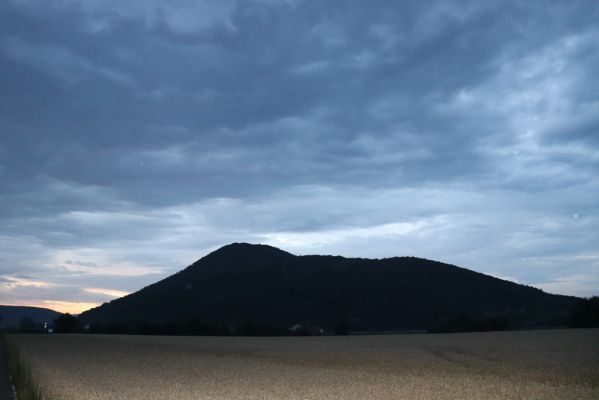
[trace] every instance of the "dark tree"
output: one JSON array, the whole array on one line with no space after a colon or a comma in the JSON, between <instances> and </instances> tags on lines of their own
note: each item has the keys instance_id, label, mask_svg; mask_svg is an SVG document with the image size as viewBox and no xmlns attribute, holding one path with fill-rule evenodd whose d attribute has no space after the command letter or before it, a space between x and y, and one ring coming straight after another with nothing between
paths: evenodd
<instances>
[{"instance_id":1,"label":"dark tree","mask_svg":"<svg viewBox=\"0 0 599 400\"><path fill-rule=\"evenodd\" d=\"M334 330L335 335L348 335L350 332L350 326L348 321L347 320L343 320L338 322L337 323Z\"/></svg>"},{"instance_id":2,"label":"dark tree","mask_svg":"<svg viewBox=\"0 0 599 400\"><path fill-rule=\"evenodd\" d=\"M291 331L291 334L294 336L310 336L314 335L314 331L311 329L307 327L301 326Z\"/></svg>"},{"instance_id":3,"label":"dark tree","mask_svg":"<svg viewBox=\"0 0 599 400\"><path fill-rule=\"evenodd\" d=\"M62 315L54 320L55 332L60 333L74 333L80 331L80 322L78 318L68 313Z\"/></svg>"},{"instance_id":4,"label":"dark tree","mask_svg":"<svg viewBox=\"0 0 599 400\"><path fill-rule=\"evenodd\" d=\"M21 332L26 333L30 333L35 332L37 327L35 323L32 319L28 317L25 317L20 320L20 326Z\"/></svg>"},{"instance_id":5,"label":"dark tree","mask_svg":"<svg viewBox=\"0 0 599 400\"><path fill-rule=\"evenodd\" d=\"M500 316L480 316L464 314L457 316L437 322L428 328L428 332L435 333L466 332L501 331L506 330L510 328L510 322L508 318Z\"/></svg>"},{"instance_id":6,"label":"dark tree","mask_svg":"<svg viewBox=\"0 0 599 400\"><path fill-rule=\"evenodd\" d=\"M192 335L198 335L221 336L227 335L231 332L228 326L224 324L216 324L208 323L196 318L191 320L187 324L187 329L186 333Z\"/></svg>"},{"instance_id":7,"label":"dark tree","mask_svg":"<svg viewBox=\"0 0 599 400\"><path fill-rule=\"evenodd\" d=\"M248 320L238 325L235 329L235 334L241 336L285 336L289 334L288 329L284 327L267 324L258 323L252 320Z\"/></svg>"},{"instance_id":8,"label":"dark tree","mask_svg":"<svg viewBox=\"0 0 599 400\"><path fill-rule=\"evenodd\" d=\"M574 304L570 318L570 326L577 328L584 328L599 327L599 296L593 296L595 297L581 299Z\"/></svg>"}]
</instances>

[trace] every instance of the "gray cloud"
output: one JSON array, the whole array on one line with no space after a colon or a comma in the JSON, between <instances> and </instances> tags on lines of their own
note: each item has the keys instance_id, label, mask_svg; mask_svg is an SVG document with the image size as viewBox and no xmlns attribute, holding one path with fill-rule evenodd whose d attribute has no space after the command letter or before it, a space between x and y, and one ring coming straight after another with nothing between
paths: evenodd
<instances>
[{"instance_id":1,"label":"gray cloud","mask_svg":"<svg viewBox=\"0 0 599 400\"><path fill-rule=\"evenodd\" d=\"M300 252L314 251L379 257L407 253L464 264L479 270L570 293L589 294L595 289L580 285L582 277L596 277L597 206L599 82L596 78L599 6L591 1L549 4L542 2L434 2L345 1L63 2L53 3L6 1L0 5L0 182L0 270L7 277L23 271L31 276L74 284L76 279L90 279L90 287L132 291L191 262L209 250L233 240L267 241ZM58 268L69 260L96 264L106 277ZM114 264L148 272L147 278L116 278L110 274Z\"/></svg>"}]
</instances>

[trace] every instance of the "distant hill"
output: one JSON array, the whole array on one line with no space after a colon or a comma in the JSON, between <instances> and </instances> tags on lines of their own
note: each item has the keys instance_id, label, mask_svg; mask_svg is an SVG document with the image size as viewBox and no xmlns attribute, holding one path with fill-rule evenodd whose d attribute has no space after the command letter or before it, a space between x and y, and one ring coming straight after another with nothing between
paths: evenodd
<instances>
[{"instance_id":1,"label":"distant hill","mask_svg":"<svg viewBox=\"0 0 599 400\"><path fill-rule=\"evenodd\" d=\"M27 318L35 324L45 323L52 324L54 319L60 316L62 314L53 310L39 307L19 306L0 305L0 325L4 328L20 328L22 320Z\"/></svg>"},{"instance_id":2,"label":"distant hill","mask_svg":"<svg viewBox=\"0 0 599 400\"><path fill-rule=\"evenodd\" d=\"M83 313L80 317L86 323L132 325L190 321L194 319L233 326L249 321L261 324L318 326L330 331L341 322L350 326L352 331L384 331L434 328L459 324L475 324L489 320L514 327L557 326L566 324L569 313L576 298L545 293L538 289L503 280L444 263L411 257L398 257L382 259L347 258L336 256L297 256L270 246L235 243L216 250L178 273L134 293Z\"/></svg>"}]
</instances>

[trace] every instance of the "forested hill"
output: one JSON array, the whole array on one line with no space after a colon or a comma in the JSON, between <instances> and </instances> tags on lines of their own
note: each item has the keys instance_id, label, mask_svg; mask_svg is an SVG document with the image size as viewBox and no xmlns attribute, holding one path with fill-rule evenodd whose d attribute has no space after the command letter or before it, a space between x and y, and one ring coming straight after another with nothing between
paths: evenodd
<instances>
[{"instance_id":1,"label":"forested hill","mask_svg":"<svg viewBox=\"0 0 599 400\"><path fill-rule=\"evenodd\" d=\"M194 320L234 326L245 321L278 326L304 325L322 327L329 330L343 320L355 331L376 331L432 328L453 323L457 320L500 321L503 326L516 327L557 326L565 324L575 298L544 293L543 291L447 264L414 257L398 257L382 259L364 259L333 256L297 256L270 246L235 243L216 250L178 273L134 293L83 313L80 318L90 324L122 324L126 325L183 322Z\"/></svg>"},{"instance_id":2,"label":"forested hill","mask_svg":"<svg viewBox=\"0 0 599 400\"><path fill-rule=\"evenodd\" d=\"M24 306L18 306L0 305L0 326L7 329L21 328L23 324L41 324L46 323L51 325L55 319L61 315L61 314L53 310L45 308Z\"/></svg>"}]
</instances>

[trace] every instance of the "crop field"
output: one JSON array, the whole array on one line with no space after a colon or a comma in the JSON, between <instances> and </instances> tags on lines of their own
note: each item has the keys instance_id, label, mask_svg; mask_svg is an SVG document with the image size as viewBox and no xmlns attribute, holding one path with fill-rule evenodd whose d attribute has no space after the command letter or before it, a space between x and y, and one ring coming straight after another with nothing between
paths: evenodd
<instances>
[{"instance_id":1,"label":"crop field","mask_svg":"<svg viewBox=\"0 0 599 400\"><path fill-rule=\"evenodd\" d=\"M63 335L11 335L10 340L18 346L26 363L30 364L34 377L53 400L105 399L361 399L599 399L599 329L582 329L451 334L427 334L330 337L278 337L274 338Z\"/></svg>"}]
</instances>

